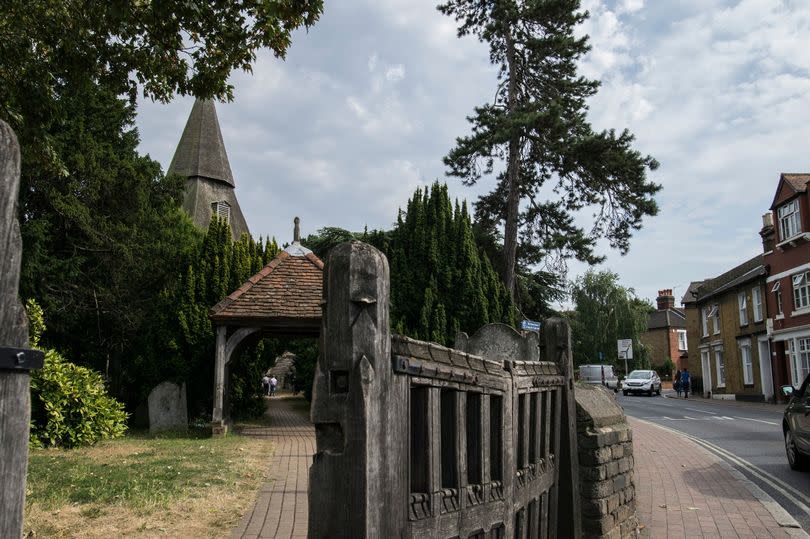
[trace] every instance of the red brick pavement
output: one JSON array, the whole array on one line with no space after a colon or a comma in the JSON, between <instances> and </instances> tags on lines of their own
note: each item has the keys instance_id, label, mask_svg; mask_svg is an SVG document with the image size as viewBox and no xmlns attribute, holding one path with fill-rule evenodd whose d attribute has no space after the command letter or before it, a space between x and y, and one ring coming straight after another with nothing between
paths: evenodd
<instances>
[{"instance_id":1,"label":"red brick pavement","mask_svg":"<svg viewBox=\"0 0 810 539\"><path fill-rule=\"evenodd\" d=\"M627 418L633 430L637 515L642 526L642 537L663 538L778 538L802 536L804 532L781 528L766 506L751 493L743 482L732 474L719 458L686 438L644 421Z\"/></svg>"},{"instance_id":2,"label":"red brick pavement","mask_svg":"<svg viewBox=\"0 0 810 539\"><path fill-rule=\"evenodd\" d=\"M303 398L282 394L268 399L268 414L270 418L270 427L252 427L241 430L242 435L271 437L274 441L275 449L272 459L270 480L260 488L255 505L242 519L241 523L231 534L231 539L282 538L306 538L308 525L308 472L315 449L315 431L309 420L309 406Z\"/></svg>"},{"instance_id":3,"label":"red brick pavement","mask_svg":"<svg viewBox=\"0 0 810 539\"><path fill-rule=\"evenodd\" d=\"M800 531L780 528L771 513L717 457L685 438L647 422L627 418L633 429L637 513L642 537L679 539L694 538L759 538L807 536ZM302 398L282 395L269 400L268 409L271 426L243 429L242 435L272 437L276 443L270 480L261 488L255 504L231 535L233 539L275 538L306 538L308 519L307 482L310 463L315 450L314 429L309 421L308 406Z\"/></svg>"}]
</instances>

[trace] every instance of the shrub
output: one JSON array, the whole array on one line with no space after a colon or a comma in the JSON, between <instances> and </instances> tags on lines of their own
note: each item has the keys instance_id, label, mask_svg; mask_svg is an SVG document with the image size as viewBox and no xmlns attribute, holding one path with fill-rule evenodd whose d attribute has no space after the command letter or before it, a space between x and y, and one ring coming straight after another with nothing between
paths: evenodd
<instances>
[{"instance_id":1,"label":"shrub","mask_svg":"<svg viewBox=\"0 0 810 539\"><path fill-rule=\"evenodd\" d=\"M73 364L52 349L45 349L45 367L31 372L31 401L32 407L30 440L33 445L58 446L68 448L83 445L90 445L102 439L121 437L126 430L126 415L123 404L108 395L103 379L100 374L90 369ZM32 345L37 343L44 329L42 310L30 299L27 305L32 329Z\"/></svg>"}]
</instances>

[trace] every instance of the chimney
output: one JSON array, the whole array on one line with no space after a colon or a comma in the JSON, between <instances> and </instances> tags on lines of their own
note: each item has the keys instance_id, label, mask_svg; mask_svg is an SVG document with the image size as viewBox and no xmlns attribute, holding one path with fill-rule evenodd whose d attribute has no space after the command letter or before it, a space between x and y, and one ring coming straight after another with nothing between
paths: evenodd
<instances>
[{"instance_id":1,"label":"chimney","mask_svg":"<svg viewBox=\"0 0 810 539\"><path fill-rule=\"evenodd\" d=\"M768 252L774 250L775 246L775 229L773 223L773 214L769 212L762 215L763 226L759 233L762 239L763 252Z\"/></svg>"},{"instance_id":2,"label":"chimney","mask_svg":"<svg viewBox=\"0 0 810 539\"><path fill-rule=\"evenodd\" d=\"M675 300L672 289L664 289L658 291L657 304L658 311L659 310L673 309L675 305Z\"/></svg>"}]
</instances>

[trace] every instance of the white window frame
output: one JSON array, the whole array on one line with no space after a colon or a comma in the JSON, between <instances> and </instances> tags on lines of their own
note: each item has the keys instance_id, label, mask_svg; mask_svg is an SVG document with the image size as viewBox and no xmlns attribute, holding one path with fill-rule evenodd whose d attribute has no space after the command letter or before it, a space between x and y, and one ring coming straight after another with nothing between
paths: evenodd
<instances>
[{"instance_id":1,"label":"white window frame","mask_svg":"<svg viewBox=\"0 0 810 539\"><path fill-rule=\"evenodd\" d=\"M781 281L776 281L772 287L771 292L774 293L777 310L777 315L783 315L782 300L781 285Z\"/></svg>"},{"instance_id":2,"label":"white window frame","mask_svg":"<svg viewBox=\"0 0 810 539\"><path fill-rule=\"evenodd\" d=\"M761 322L764 318L762 302L762 292L759 286L758 286L751 289L752 298L753 316L754 322Z\"/></svg>"},{"instance_id":3,"label":"white window frame","mask_svg":"<svg viewBox=\"0 0 810 539\"><path fill-rule=\"evenodd\" d=\"M793 289L794 310L810 307L810 277L809 272L802 272L791 276L791 281Z\"/></svg>"},{"instance_id":4,"label":"white window frame","mask_svg":"<svg viewBox=\"0 0 810 539\"><path fill-rule=\"evenodd\" d=\"M793 384L795 388L799 386L810 372L810 337L801 337L796 339L795 339L797 347L795 353L792 354L792 359L794 364L793 369L794 380Z\"/></svg>"},{"instance_id":5,"label":"white window frame","mask_svg":"<svg viewBox=\"0 0 810 539\"><path fill-rule=\"evenodd\" d=\"M754 383L753 361L750 343L744 343L740 345L743 379L744 385L753 385Z\"/></svg>"},{"instance_id":6,"label":"white window frame","mask_svg":"<svg viewBox=\"0 0 810 539\"><path fill-rule=\"evenodd\" d=\"M677 330L678 338L678 344L679 350L685 351L688 350L687 331L685 330Z\"/></svg>"},{"instance_id":7,"label":"white window frame","mask_svg":"<svg viewBox=\"0 0 810 539\"><path fill-rule=\"evenodd\" d=\"M781 241L786 241L800 234L801 232L801 220L799 208L798 199L794 199L777 208L777 212L779 225L779 230Z\"/></svg>"},{"instance_id":8,"label":"white window frame","mask_svg":"<svg viewBox=\"0 0 810 539\"><path fill-rule=\"evenodd\" d=\"M738 303L739 313L740 325L743 326L748 324L747 301L746 293L743 291L738 293Z\"/></svg>"},{"instance_id":9,"label":"white window frame","mask_svg":"<svg viewBox=\"0 0 810 539\"><path fill-rule=\"evenodd\" d=\"M719 349L714 351L715 353L715 358L717 373L717 388L724 388L726 384L725 369L723 351Z\"/></svg>"},{"instance_id":10,"label":"white window frame","mask_svg":"<svg viewBox=\"0 0 810 539\"><path fill-rule=\"evenodd\" d=\"M720 319L719 304L714 304L708 314L709 317L713 319L712 323L713 325L714 334L720 334Z\"/></svg>"}]
</instances>

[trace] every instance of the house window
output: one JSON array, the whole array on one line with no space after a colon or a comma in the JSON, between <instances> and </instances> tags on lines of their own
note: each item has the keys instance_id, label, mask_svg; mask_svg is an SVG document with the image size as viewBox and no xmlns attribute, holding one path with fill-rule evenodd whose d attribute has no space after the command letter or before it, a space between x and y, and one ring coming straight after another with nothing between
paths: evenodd
<instances>
[{"instance_id":1,"label":"house window","mask_svg":"<svg viewBox=\"0 0 810 539\"><path fill-rule=\"evenodd\" d=\"M791 354L794 365L793 369L794 377L793 385L797 387L801 384L807 375L810 374L810 338L801 338L796 339L798 347L797 353Z\"/></svg>"},{"instance_id":2,"label":"house window","mask_svg":"<svg viewBox=\"0 0 810 539\"><path fill-rule=\"evenodd\" d=\"M224 201L220 201L211 203L212 214L222 220L226 223L229 223L230 213L230 204Z\"/></svg>"},{"instance_id":3,"label":"house window","mask_svg":"<svg viewBox=\"0 0 810 539\"><path fill-rule=\"evenodd\" d=\"M782 242L799 234L801 228L800 223L799 208L798 201L794 199L777 209L781 238Z\"/></svg>"},{"instance_id":4,"label":"house window","mask_svg":"<svg viewBox=\"0 0 810 539\"><path fill-rule=\"evenodd\" d=\"M781 285L781 281L776 281L772 289L773 294L774 292L777 310L777 314L782 315L783 313L782 306Z\"/></svg>"},{"instance_id":5,"label":"house window","mask_svg":"<svg viewBox=\"0 0 810 539\"><path fill-rule=\"evenodd\" d=\"M703 337L708 336L708 317L707 310L705 307L701 309L702 331L702 335L705 336Z\"/></svg>"},{"instance_id":6,"label":"house window","mask_svg":"<svg viewBox=\"0 0 810 539\"><path fill-rule=\"evenodd\" d=\"M723 354L723 350L716 350L715 353L716 365L718 377L717 383L717 387L725 387L725 372Z\"/></svg>"},{"instance_id":7,"label":"house window","mask_svg":"<svg viewBox=\"0 0 810 539\"><path fill-rule=\"evenodd\" d=\"M739 317L741 326L748 324L747 311L747 298L745 292L739 292L738 297Z\"/></svg>"},{"instance_id":8,"label":"house window","mask_svg":"<svg viewBox=\"0 0 810 539\"><path fill-rule=\"evenodd\" d=\"M742 344L740 348L741 352L742 363L743 379L744 385L754 385L753 364L750 344Z\"/></svg>"},{"instance_id":9,"label":"house window","mask_svg":"<svg viewBox=\"0 0 810 539\"><path fill-rule=\"evenodd\" d=\"M687 334L686 330L677 330L678 336L678 344L679 350L683 351L687 350Z\"/></svg>"},{"instance_id":10,"label":"house window","mask_svg":"<svg viewBox=\"0 0 810 539\"><path fill-rule=\"evenodd\" d=\"M810 279L808 279L808 272L793 275L792 278L794 301L794 308L798 309L810 306Z\"/></svg>"},{"instance_id":11,"label":"house window","mask_svg":"<svg viewBox=\"0 0 810 539\"><path fill-rule=\"evenodd\" d=\"M714 304L708 314L708 317L712 319L713 326L714 330L714 334L720 334L720 323L719 304Z\"/></svg>"},{"instance_id":12,"label":"house window","mask_svg":"<svg viewBox=\"0 0 810 539\"><path fill-rule=\"evenodd\" d=\"M754 318L754 322L761 322L763 319L762 296L761 289L758 287L756 287L751 290L752 294L752 299Z\"/></svg>"}]
</instances>

